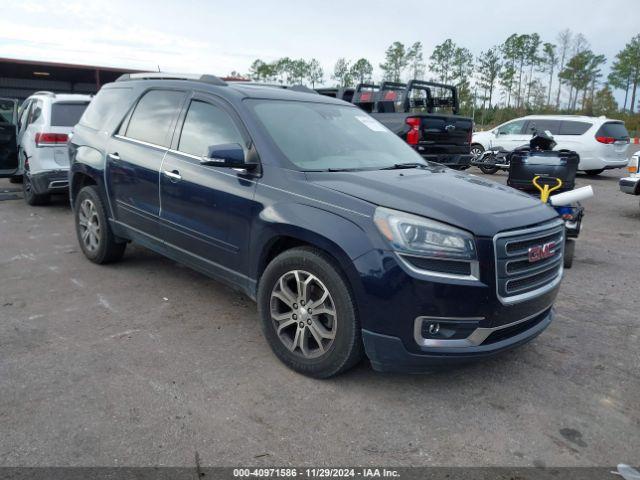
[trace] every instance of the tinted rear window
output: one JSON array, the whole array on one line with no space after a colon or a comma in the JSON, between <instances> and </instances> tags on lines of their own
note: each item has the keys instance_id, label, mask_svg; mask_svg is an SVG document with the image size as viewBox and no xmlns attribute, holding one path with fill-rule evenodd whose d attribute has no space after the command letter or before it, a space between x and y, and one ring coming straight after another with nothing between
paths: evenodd
<instances>
[{"instance_id":1,"label":"tinted rear window","mask_svg":"<svg viewBox=\"0 0 640 480\"><path fill-rule=\"evenodd\" d=\"M560 130L560 121L556 120L548 120L541 119L537 120L530 120L527 128L531 133L535 128L538 132L542 132L549 131L553 135L559 134Z\"/></svg>"},{"instance_id":2,"label":"tinted rear window","mask_svg":"<svg viewBox=\"0 0 640 480\"><path fill-rule=\"evenodd\" d=\"M72 127L76 125L90 102L81 102L83 103L75 102L57 102L52 104L51 121L51 126Z\"/></svg>"},{"instance_id":3,"label":"tinted rear window","mask_svg":"<svg viewBox=\"0 0 640 480\"><path fill-rule=\"evenodd\" d=\"M177 91L151 90L142 97L135 108L130 120L126 133L127 137L143 141L154 144L168 147L170 142L169 135L169 129L178 115L185 93Z\"/></svg>"},{"instance_id":4,"label":"tinted rear window","mask_svg":"<svg viewBox=\"0 0 640 480\"><path fill-rule=\"evenodd\" d=\"M625 139L629 138L629 134L623 122L607 122L601 126L596 135L597 136L612 137L616 139Z\"/></svg>"},{"instance_id":5,"label":"tinted rear window","mask_svg":"<svg viewBox=\"0 0 640 480\"><path fill-rule=\"evenodd\" d=\"M559 134L564 135L582 135L591 128L592 124L588 122L568 121L563 121L561 125Z\"/></svg>"},{"instance_id":6,"label":"tinted rear window","mask_svg":"<svg viewBox=\"0 0 640 480\"><path fill-rule=\"evenodd\" d=\"M92 100L79 122L82 125L98 130L109 130L116 127L112 123L118 123L124 116L133 101L130 88L103 88L99 92Z\"/></svg>"}]
</instances>

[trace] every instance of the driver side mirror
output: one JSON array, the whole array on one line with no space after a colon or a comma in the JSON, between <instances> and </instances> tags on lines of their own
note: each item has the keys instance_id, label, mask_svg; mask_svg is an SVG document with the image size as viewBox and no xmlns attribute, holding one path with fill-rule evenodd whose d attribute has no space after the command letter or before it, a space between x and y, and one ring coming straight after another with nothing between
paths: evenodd
<instances>
[{"instance_id":1,"label":"driver side mirror","mask_svg":"<svg viewBox=\"0 0 640 480\"><path fill-rule=\"evenodd\" d=\"M201 158L200 165L210 166L214 166L232 168L240 168L245 169L250 168L251 164L246 163L245 152L241 145L237 143L227 144L213 145L208 147L208 153Z\"/></svg>"}]
</instances>

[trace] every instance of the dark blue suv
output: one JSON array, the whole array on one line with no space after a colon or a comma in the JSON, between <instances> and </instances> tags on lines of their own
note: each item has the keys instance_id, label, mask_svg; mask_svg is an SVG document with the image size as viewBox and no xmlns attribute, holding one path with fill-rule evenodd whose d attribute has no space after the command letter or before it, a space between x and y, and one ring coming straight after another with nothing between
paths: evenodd
<instances>
[{"instance_id":1,"label":"dark blue suv","mask_svg":"<svg viewBox=\"0 0 640 480\"><path fill-rule=\"evenodd\" d=\"M256 84L227 83L213 76L172 76L164 74L128 75L102 88L87 109L70 140L70 189L79 243L85 255L96 264L119 260L131 240L235 287L257 301L263 332L275 354L288 366L310 376L329 377L352 367L366 354L376 371L428 371L439 365L489 356L529 341L549 325L562 273L564 227L553 209L513 189L428 162L377 121L353 105L313 93ZM543 247L546 256L530 255Z\"/></svg>"}]
</instances>

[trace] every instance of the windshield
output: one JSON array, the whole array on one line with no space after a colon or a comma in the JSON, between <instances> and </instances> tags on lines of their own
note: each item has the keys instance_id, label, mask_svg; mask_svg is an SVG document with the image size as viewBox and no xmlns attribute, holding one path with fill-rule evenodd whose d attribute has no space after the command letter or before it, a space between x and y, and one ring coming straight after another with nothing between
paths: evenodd
<instances>
[{"instance_id":1,"label":"windshield","mask_svg":"<svg viewBox=\"0 0 640 480\"><path fill-rule=\"evenodd\" d=\"M377 121L358 108L338 105L292 101L250 101L252 107L258 118L286 158L301 170L370 169L388 168L401 163L427 164L427 162L401 139Z\"/></svg>"}]
</instances>

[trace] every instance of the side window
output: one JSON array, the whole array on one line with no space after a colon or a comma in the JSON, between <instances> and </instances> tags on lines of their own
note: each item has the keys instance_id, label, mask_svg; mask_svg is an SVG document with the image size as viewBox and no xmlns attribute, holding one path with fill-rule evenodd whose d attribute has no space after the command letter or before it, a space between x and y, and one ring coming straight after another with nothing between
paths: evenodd
<instances>
[{"instance_id":1,"label":"side window","mask_svg":"<svg viewBox=\"0 0 640 480\"><path fill-rule=\"evenodd\" d=\"M153 144L168 147L170 143L170 129L180 110L185 93L176 91L152 90L143 95L143 96L137 104L129 122L125 135L126 137L139 140Z\"/></svg>"},{"instance_id":2,"label":"side window","mask_svg":"<svg viewBox=\"0 0 640 480\"><path fill-rule=\"evenodd\" d=\"M524 120L514 121L506 124L499 128L498 133L500 135L512 135L521 133L525 122Z\"/></svg>"},{"instance_id":3,"label":"side window","mask_svg":"<svg viewBox=\"0 0 640 480\"><path fill-rule=\"evenodd\" d=\"M588 122L568 121L563 121L560 127L560 135L581 135L587 132L592 126L592 124Z\"/></svg>"},{"instance_id":4,"label":"side window","mask_svg":"<svg viewBox=\"0 0 640 480\"><path fill-rule=\"evenodd\" d=\"M93 99L78 122L80 124L96 130L109 130L113 129L126 113L134 99L130 88L112 87L110 88L102 88Z\"/></svg>"},{"instance_id":5,"label":"side window","mask_svg":"<svg viewBox=\"0 0 640 480\"><path fill-rule=\"evenodd\" d=\"M557 120L536 119L530 121L527 127L528 131L527 133L533 133L534 129L541 132L549 131L552 135L556 135L560 134L560 126L561 122Z\"/></svg>"},{"instance_id":6,"label":"side window","mask_svg":"<svg viewBox=\"0 0 640 480\"><path fill-rule=\"evenodd\" d=\"M241 134L229 114L222 109L206 102L195 100L190 104L182 129L178 147L178 151L198 156L207 155L209 146L233 143L237 143L245 147L245 143Z\"/></svg>"},{"instance_id":7,"label":"side window","mask_svg":"<svg viewBox=\"0 0 640 480\"><path fill-rule=\"evenodd\" d=\"M34 102L32 106L31 111L27 125L27 126L37 122L41 119L42 113L42 109L43 105L42 101L38 100L39 101Z\"/></svg>"}]
</instances>

